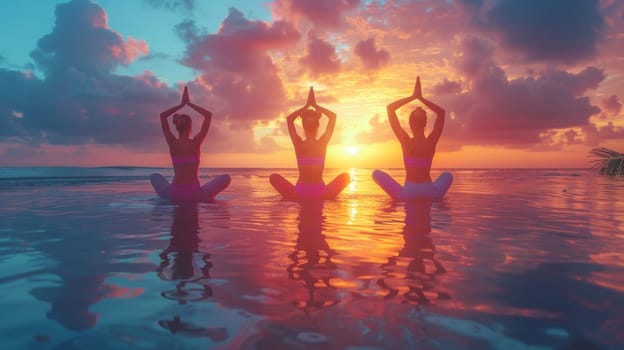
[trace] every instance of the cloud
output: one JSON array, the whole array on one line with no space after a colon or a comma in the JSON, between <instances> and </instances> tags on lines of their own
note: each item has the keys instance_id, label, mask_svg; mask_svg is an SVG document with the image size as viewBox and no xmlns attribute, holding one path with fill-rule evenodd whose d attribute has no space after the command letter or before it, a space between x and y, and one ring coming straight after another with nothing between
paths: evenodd
<instances>
[{"instance_id":1,"label":"cloud","mask_svg":"<svg viewBox=\"0 0 624 350\"><path fill-rule=\"evenodd\" d=\"M268 153L285 150L286 149L291 149L289 148L285 148L281 146L277 143L273 137L268 136L264 136L259 140L258 151L262 153Z\"/></svg>"},{"instance_id":2,"label":"cloud","mask_svg":"<svg viewBox=\"0 0 624 350\"><path fill-rule=\"evenodd\" d=\"M355 138L358 143L372 143L383 142L394 139L396 138L394 134L391 129L390 125L386 117L382 118L379 114L375 114L373 118L368 121L369 130L357 134Z\"/></svg>"},{"instance_id":3,"label":"cloud","mask_svg":"<svg viewBox=\"0 0 624 350\"><path fill-rule=\"evenodd\" d=\"M216 67L234 72L252 72L274 65L269 55L269 51L283 49L300 40L300 33L288 22L278 21L270 24L263 21L249 21L238 9L230 8L228 16L224 20L216 34L202 34L193 21L186 21L177 26L178 32L182 38L188 44L183 63L188 66L201 71Z\"/></svg>"},{"instance_id":4,"label":"cloud","mask_svg":"<svg viewBox=\"0 0 624 350\"><path fill-rule=\"evenodd\" d=\"M580 137L580 133L573 129L569 129L562 134L562 137L564 142L563 143L568 145L577 144L583 143L583 141Z\"/></svg>"},{"instance_id":5,"label":"cloud","mask_svg":"<svg viewBox=\"0 0 624 350\"><path fill-rule=\"evenodd\" d=\"M378 49L376 46L374 37L364 40L358 42L355 46L354 52L361 60L363 64L366 69L377 69L388 63L390 59L390 55L388 51L384 49Z\"/></svg>"},{"instance_id":6,"label":"cloud","mask_svg":"<svg viewBox=\"0 0 624 350\"><path fill-rule=\"evenodd\" d=\"M461 83L456 81L449 81L449 80L445 78L442 82L437 84L434 86L433 91L434 95L459 94L457 93L461 92L462 86L461 88Z\"/></svg>"},{"instance_id":7,"label":"cloud","mask_svg":"<svg viewBox=\"0 0 624 350\"><path fill-rule=\"evenodd\" d=\"M178 32L188 46L182 62L200 73L196 87L205 89L212 103L218 106L220 112L233 124L249 126L253 121L272 119L279 115L285 102L285 91L279 75L279 71L268 52L272 50L278 50L298 41L301 37L297 30L288 23L279 21L271 24L261 21L250 21L237 9L232 8L216 34L202 34L193 22L184 22L178 26Z\"/></svg>"},{"instance_id":8,"label":"cloud","mask_svg":"<svg viewBox=\"0 0 624 350\"><path fill-rule=\"evenodd\" d=\"M28 71L0 69L0 138L35 145L44 143L57 144L84 144L89 143L112 144L122 144L135 147L161 137L158 122L158 114L163 106L177 100L176 92L171 91L150 72L135 76L116 75L112 72L118 66L128 64L147 51L147 44L143 41L130 38L126 41L116 32L108 27L106 12L101 7L86 0L75 0L57 6L55 26L51 32L40 39L37 47L32 53L36 66L44 72L44 78L39 78Z\"/></svg>"},{"instance_id":9,"label":"cloud","mask_svg":"<svg viewBox=\"0 0 624 350\"><path fill-rule=\"evenodd\" d=\"M591 124L587 125L582 128L585 138L586 144L590 146L596 146L607 141L612 140L620 140L624 139L624 127L615 126L611 121L605 125L601 126L597 126L596 124Z\"/></svg>"},{"instance_id":10,"label":"cloud","mask_svg":"<svg viewBox=\"0 0 624 350\"><path fill-rule=\"evenodd\" d=\"M306 55L302 57L300 61L309 71L314 76L338 72L340 69L340 61L337 56L335 47L328 42L320 38L312 31L308 33Z\"/></svg>"},{"instance_id":11,"label":"cloud","mask_svg":"<svg viewBox=\"0 0 624 350\"><path fill-rule=\"evenodd\" d=\"M539 61L572 63L587 59L595 55L598 43L602 38L604 31L604 20L597 0L525 0L521 1L509 0L495 1L485 16L485 28L494 32L498 35L505 46L523 54L531 61Z\"/></svg>"},{"instance_id":12,"label":"cloud","mask_svg":"<svg viewBox=\"0 0 624 350\"><path fill-rule=\"evenodd\" d=\"M538 77L521 77L514 79L508 79L506 74L491 58L491 51L484 42L474 39L469 39L464 42L464 51L458 64L460 72L468 78L469 90L455 95L444 98L447 110L455 113L456 118L449 121L446 135L467 144L494 144L520 147L541 142L541 134L553 129L561 129L588 125L590 117L600 112L599 108L591 104L589 97L583 95L588 91L596 88L606 77L602 70L594 67L588 67L576 74L553 68L539 72Z\"/></svg>"},{"instance_id":13,"label":"cloud","mask_svg":"<svg viewBox=\"0 0 624 350\"><path fill-rule=\"evenodd\" d=\"M184 10L191 11L196 8L194 0L144 0L145 3L154 8L164 8L170 10L180 10L178 9Z\"/></svg>"},{"instance_id":14,"label":"cloud","mask_svg":"<svg viewBox=\"0 0 624 350\"><path fill-rule=\"evenodd\" d=\"M346 13L357 8L360 4L360 0L277 0L272 6L275 13L279 16L288 18L292 17L296 18L305 18L309 20L316 26L320 28L326 28L335 29L340 27L343 23Z\"/></svg>"},{"instance_id":15,"label":"cloud","mask_svg":"<svg viewBox=\"0 0 624 350\"><path fill-rule=\"evenodd\" d=\"M103 73L109 72L119 65L127 65L141 55L147 54L149 50L146 41L130 38L125 42L119 34L108 27L107 14L100 6L87 0L74 0L67 3L57 5L55 12L56 16L55 26L52 32L46 35L39 40L36 48L31 55L38 67L44 70L48 75L55 74L64 74L71 69L90 74L98 72Z\"/></svg>"},{"instance_id":16,"label":"cloud","mask_svg":"<svg viewBox=\"0 0 624 350\"><path fill-rule=\"evenodd\" d=\"M603 98L601 101L603 109L612 115L616 115L621 111L622 107L622 105L619 99L616 95L611 95L611 96Z\"/></svg>"},{"instance_id":17,"label":"cloud","mask_svg":"<svg viewBox=\"0 0 624 350\"><path fill-rule=\"evenodd\" d=\"M417 48L423 50L418 54L423 55L434 45L437 49L443 48L440 43L452 43L454 37L460 33L465 33L473 18L475 10L468 10L468 6L463 6L455 1L421 0L417 1L389 0L387 1L367 1L365 6L360 6L348 23L358 25L357 29L361 37L362 32L375 34L389 49L391 42L396 50L390 50L393 54L393 59L404 54L413 55L413 49Z\"/></svg>"},{"instance_id":18,"label":"cloud","mask_svg":"<svg viewBox=\"0 0 624 350\"><path fill-rule=\"evenodd\" d=\"M253 21L248 19L237 9L231 8L228 15L223 21L218 31L213 34L203 33L194 21L186 21L177 26L177 31L188 47L181 62L199 73L198 79L190 83L194 95L201 96L204 104L212 107L215 114L214 122L218 121L223 130L211 136L218 150L233 151L237 150L250 152L268 145L266 141L262 141L262 145L256 145L253 141L253 126L274 119L283 113L287 104L285 88L280 77L280 70L271 57L270 52L279 51L300 42L300 34L289 22L277 21L270 23L257 20ZM237 135L235 145L231 141L232 135Z\"/></svg>"}]
</instances>

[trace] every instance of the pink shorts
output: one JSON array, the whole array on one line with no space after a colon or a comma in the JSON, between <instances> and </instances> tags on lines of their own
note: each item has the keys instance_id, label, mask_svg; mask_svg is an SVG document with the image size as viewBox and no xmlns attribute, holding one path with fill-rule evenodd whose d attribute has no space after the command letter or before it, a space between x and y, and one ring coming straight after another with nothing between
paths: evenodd
<instances>
[{"instance_id":1,"label":"pink shorts","mask_svg":"<svg viewBox=\"0 0 624 350\"><path fill-rule=\"evenodd\" d=\"M303 198L321 198L324 194L326 190L326 185L322 183L314 184L307 184L297 183L294 188L294 191L297 196Z\"/></svg>"}]
</instances>

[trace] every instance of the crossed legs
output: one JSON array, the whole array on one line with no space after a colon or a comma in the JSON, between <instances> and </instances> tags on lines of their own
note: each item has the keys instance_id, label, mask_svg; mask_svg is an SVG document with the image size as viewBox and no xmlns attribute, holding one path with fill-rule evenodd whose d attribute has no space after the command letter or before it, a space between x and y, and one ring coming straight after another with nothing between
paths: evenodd
<instances>
[{"instance_id":1,"label":"crossed legs","mask_svg":"<svg viewBox=\"0 0 624 350\"><path fill-rule=\"evenodd\" d=\"M202 186L201 186L196 195L197 198L189 198L192 199L201 199L212 198L229 186L231 180L229 175L226 174L217 176ZM153 187L159 196L163 198L172 199L172 186L163 175L155 173L151 175L150 180Z\"/></svg>"},{"instance_id":2,"label":"crossed legs","mask_svg":"<svg viewBox=\"0 0 624 350\"><path fill-rule=\"evenodd\" d=\"M375 170L372 174L373 180L391 197L397 199L406 199L423 197L430 198L439 198L443 197L450 187L453 180L452 174L447 172L443 173L432 183L406 183L405 187L401 185L389 175L379 170Z\"/></svg>"},{"instance_id":3,"label":"crossed legs","mask_svg":"<svg viewBox=\"0 0 624 350\"><path fill-rule=\"evenodd\" d=\"M338 176L328 184L324 186L323 190L313 196L309 196L310 198L325 199L334 199L350 182L350 178L348 174L344 173ZM297 187L296 186L279 174L272 174L269 179L272 186L285 198L298 198Z\"/></svg>"}]
</instances>

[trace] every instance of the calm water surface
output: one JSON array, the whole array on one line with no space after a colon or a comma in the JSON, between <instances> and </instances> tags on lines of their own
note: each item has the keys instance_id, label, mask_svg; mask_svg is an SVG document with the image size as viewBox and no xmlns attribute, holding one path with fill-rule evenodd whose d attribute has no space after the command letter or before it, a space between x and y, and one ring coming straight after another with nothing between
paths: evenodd
<instances>
[{"instance_id":1,"label":"calm water surface","mask_svg":"<svg viewBox=\"0 0 624 350\"><path fill-rule=\"evenodd\" d=\"M22 169L2 168L0 178L0 349L196 349L623 349L624 344L624 177L603 177L581 170L454 170L455 182L442 202L394 203L370 179L370 170L352 169L353 183L337 200L305 205L281 200L268 183L270 170L240 169L205 171L207 177L228 171L233 184L213 203L177 206L156 198L147 179L153 168L68 168ZM296 173L292 170L278 171L294 181ZM389 172L402 179L401 169ZM338 173L329 169L326 180Z\"/></svg>"}]
</instances>

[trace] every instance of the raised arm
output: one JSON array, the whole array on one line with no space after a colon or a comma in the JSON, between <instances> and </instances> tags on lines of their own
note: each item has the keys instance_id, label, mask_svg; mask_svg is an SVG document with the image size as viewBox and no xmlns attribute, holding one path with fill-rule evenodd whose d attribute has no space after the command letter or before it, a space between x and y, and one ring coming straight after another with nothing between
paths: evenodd
<instances>
[{"instance_id":1,"label":"raised arm","mask_svg":"<svg viewBox=\"0 0 624 350\"><path fill-rule=\"evenodd\" d=\"M303 107L296 110L286 117L288 131L292 142L295 145L297 145L302 142L302 141L301 137L297 134L296 128L294 123L295 123L296 118L300 116L303 111L309 107L307 105Z\"/></svg>"},{"instance_id":2,"label":"raised arm","mask_svg":"<svg viewBox=\"0 0 624 350\"><path fill-rule=\"evenodd\" d=\"M189 101L187 105L193 109L203 116L204 119L200 130L197 135L193 138L193 142L201 144L204 140L206 136L210 126L212 117L212 113L204 108L193 103Z\"/></svg>"},{"instance_id":3,"label":"raised arm","mask_svg":"<svg viewBox=\"0 0 624 350\"><path fill-rule=\"evenodd\" d=\"M161 124L162 129L166 140L169 145L171 142L175 141L175 136L172 134L167 118L172 115L179 110L186 104L190 102L189 100L188 91L187 87L185 86L182 96L180 104L179 104L164 111L160 114Z\"/></svg>"},{"instance_id":4,"label":"raised arm","mask_svg":"<svg viewBox=\"0 0 624 350\"><path fill-rule=\"evenodd\" d=\"M429 135L427 139L437 144L442 132L444 126L445 116L445 111L438 105L424 98L422 94L419 77L418 77L414 95L415 95L418 100L431 110L436 113L436 118L432 132Z\"/></svg>"},{"instance_id":5,"label":"raised arm","mask_svg":"<svg viewBox=\"0 0 624 350\"><path fill-rule=\"evenodd\" d=\"M297 145L303 141L296 131L295 120L307 109L314 103L315 103L314 98L313 88L310 86L308 97L305 105L291 113L287 118L287 124L288 130L291 140L294 145Z\"/></svg>"},{"instance_id":6,"label":"raised arm","mask_svg":"<svg viewBox=\"0 0 624 350\"><path fill-rule=\"evenodd\" d=\"M323 134L319 139L321 141L327 144L331 138L335 127L337 114L315 103L313 106L318 111L324 114L328 117L328 123L325 130Z\"/></svg>"},{"instance_id":7,"label":"raised arm","mask_svg":"<svg viewBox=\"0 0 624 350\"><path fill-rule=\"evenodd\" d=\"M170 129L169 123L167 119L170 116L179 110L185 105L181 103L181 104L175 106L166 110L160 114L161 124L162 130L166 140L168 144L171 144L176 139Z\"/></svg>"},{"instance_id":8,"label":"raised arm","mask_svg":"<svg viewBox=\"0 0 624 350\"><path fill-rule=\"evenodd\" d=\"M398 119L396 112L397 109L416 99L416 98L413 94L412 96L400 99L392 103L387 106L387 112L389 121L392 129L399 141L399 142L403 144L409 140L409 136L405 130L402 127Z\"/></svg>"}]
</instances>

